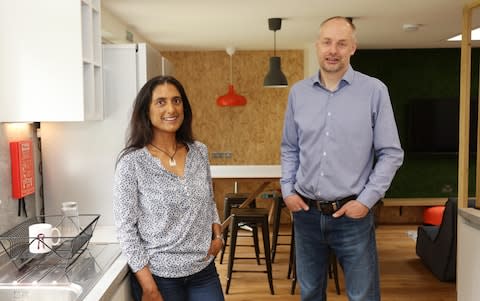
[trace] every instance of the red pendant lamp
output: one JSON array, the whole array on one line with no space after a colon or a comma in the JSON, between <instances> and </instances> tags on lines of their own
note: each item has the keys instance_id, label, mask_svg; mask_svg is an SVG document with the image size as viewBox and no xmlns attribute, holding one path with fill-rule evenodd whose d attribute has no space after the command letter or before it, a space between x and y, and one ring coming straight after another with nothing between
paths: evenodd
<instances>
[{"instance_id":1,"label":"red pendant lamp","mask_svg":"<svg viewBox=\"0 0 480 301\"><path fill-rule=\"evenodd\" d=\"M218 97L216 101L218 106L241 106L246 105L247 101L245 97L240 95L235 92L233 84L232 75L232 57L235 51L234 47L229 47L225 49L227 53L230 57L230 83L228 87L228 92L224 95Z\"/></svg>"}]
</instances>

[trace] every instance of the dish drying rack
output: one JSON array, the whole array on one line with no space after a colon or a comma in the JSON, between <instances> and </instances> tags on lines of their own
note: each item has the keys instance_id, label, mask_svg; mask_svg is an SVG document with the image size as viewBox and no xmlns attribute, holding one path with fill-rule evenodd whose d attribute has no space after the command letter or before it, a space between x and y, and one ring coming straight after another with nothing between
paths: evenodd
<instances>
[{"instance_id":1,"label":"dish drying rack","mask_svg":"<svg viewBox=\"0 0 480 301\"><path fill-rule=\"evenodd\" d=\"M8 256L19 270L32 260L42 259L42 261L52 265L61 265L65 266L65 270L86 250L96 225L100 216L99 214L79 214L80 228L79 233L75 236L70 237L60 236L61 241L59 245L53 246L44 245L52 251L43 254L31 253L28 246L33 243L40 243L44 244L44 242L35 237L29 238L29 226L38 223L47 223L61 230L64 223L72 223L69 217L62 215L43 215L30 218L20 224L0 235L0 243ZM58 237L51 237L55 239Z\"/></svg>"}]
</instances>

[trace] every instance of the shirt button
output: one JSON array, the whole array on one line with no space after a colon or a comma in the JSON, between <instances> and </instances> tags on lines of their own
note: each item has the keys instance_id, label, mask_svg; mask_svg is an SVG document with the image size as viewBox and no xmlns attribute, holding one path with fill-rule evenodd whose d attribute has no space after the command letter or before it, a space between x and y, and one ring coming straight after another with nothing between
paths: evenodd
<instances>
[{"instance_id":1,"label":"shirt button","mask_svg":"<svg viewBox=\"0 0 480 301\"><path fill-rule=\"evenodd\" d=\"M330 116L331 116L331 112L328 112L327 115Z\"/></svg>"},{"instance_id":2,"label":"shirt button","mask_svg":"<svg viewBox=\"0 0 480 301\"><path fill-rule=\"evenodd\" d=\"M329 136L329 132L326 132L326 136Z\"/></svg>"},{"instance_id":3,"label":"shirt button","mask_svg":"<svg viewBox=\"0 0 480 301\"><path fill-rule=\"evenodd\" d=\"M324 176L324 172L322 172L319 174L323 177Z\"/></svg>"},{"instance_id":4,"label":"shirt button","mask_svg":"<svg viewBox=\"0 0 480 301\"><path fill-rule=\"evenodd\" d=\"M325 152L323 152L323 156L326 156L328 154Z\"/></svg>"}]
</instances>

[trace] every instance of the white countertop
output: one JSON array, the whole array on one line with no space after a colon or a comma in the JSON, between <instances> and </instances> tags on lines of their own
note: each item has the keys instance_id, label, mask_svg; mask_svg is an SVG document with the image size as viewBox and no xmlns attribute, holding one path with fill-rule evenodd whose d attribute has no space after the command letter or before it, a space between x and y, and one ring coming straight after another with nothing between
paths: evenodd
<instances>
[{"instance_id":1,"label":"white countertop","mask_svg":"<svg viewBox=\"0 0 480 301\"><path fill-rule=\"evenodd\" d=\"M87 301L110 300L109 296L113 293L116 288L123 279L128 271L128 267L127 262L123 255L120 255L113 263L97 283L83 300ZM97 226L89 243L118 243L116 236L116 230L114 226Z\"/></svg>"},{"instance_id":2,"label":"white countertop","mask_svg":"<svg viewBox=\"0 0 480 301\"><path fill-rule=\"evenodd\" d=\"M463 217L465 220L469 222L469 224L477 229L480 229L480 210L475 208L459 208L459 215Z\"/></svg>"},{"instance_id":3,"label":"white countertop","mask_svg":"<svg viewBox=\"0 0 480 301\"><path fill-rule=\"evenodd\" d=\"M116 227L114 226L97 226L94 231L91 239L90 242L97 243L118 243L118 241L116 231Z\"/></svg>"},{"instance_id":4,"label":"white countertop","mask_svg":"<svg viewBox=\"0 0 480 301\"><path fill-rule=\"evenodd\" d=\"M224 178L281 178L281 165L211 165L211 175L213 179Z\"/></svg>"}]
</instances>

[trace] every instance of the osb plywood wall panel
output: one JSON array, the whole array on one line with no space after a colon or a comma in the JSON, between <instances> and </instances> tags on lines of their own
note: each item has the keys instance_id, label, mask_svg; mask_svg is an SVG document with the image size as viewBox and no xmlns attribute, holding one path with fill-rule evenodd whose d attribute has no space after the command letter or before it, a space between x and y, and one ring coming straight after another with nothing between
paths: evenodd
<instances>
[{"instance_id":1,"label":"osb plywood wall panel","mask_svg":"<svg viewBox=\"0 0 480 301\"><path fill-rule=\"evenodd\" d=\"M237 51L233 56L233 82L236 92L247 98L247 105L239 107L220 107L216 105L216 97L226 94L230 78L229 55L224 51L207 51L203 52L162 52L175 66L175 77L180 80L185 87L193 110L193 128L196 139L205 143L211 152L232 152L232 159L215 159L210 156L211 164L233 165L238 164L280 164L280 153L279 149L284 115L288 97L289 88L277 89L263 88L263 80L268 68L268 62L272 51ZM303 78L303 50L277 52L282 60L282 69L288 79L290 85Z\"/></svg>"},{"instance_id":2,"label":"osb plywood wall panel","mask_svg":"<svg viewBox=\"0 0 480 301\"><path fill-rule=\"evenodd\" d=\"M233 82L236 92L248 98L246 106L236 107L220 107L216 105L216 99L227 92L228 85L230 81L230 56L224 51L205 51L203 52L161 52L165 57L173 63L175 70L174 76L184 85L193 110L193 131L196 139L206 144L210 152L210 164L215 165L259 165L280 164L280 146L284 115L288 98L289 88L275 89L263 88L263 81L268 69L269 61L272 51L237 51L232 58ZM303 78L303 51L299 50L279 51L276 54L282 58L282 69L288 80L290 86ZM215 196L220 215L223 211L223 201L225 193L233 192L234 180L214 180ZM238 186L238 192L250 192L256 189L258 182L241 181ZM211 156L211 152L232 152L232 159L216 159ZM265 190L271 190L279 187L279 183L273 183ZM268 201L262 205L259 206L268 206Z\"/></svg>"}]
</instances>

